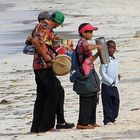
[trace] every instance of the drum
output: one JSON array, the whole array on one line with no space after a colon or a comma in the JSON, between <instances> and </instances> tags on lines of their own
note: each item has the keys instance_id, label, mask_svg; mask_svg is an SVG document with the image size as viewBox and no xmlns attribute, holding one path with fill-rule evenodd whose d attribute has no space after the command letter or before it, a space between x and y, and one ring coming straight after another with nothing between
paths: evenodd
<instances>
[{"instance_id":1,"label":"drum","mask_svg":"<svg viewBox=\"0 0 140 140\"><path fill-rule=\"evenodd\" d=\"M96 38L95 40L97 45L102 45L102 50L97 50L99 51L99 55L101 64L108 64L110 62L108 50L105 40L105 38L103 37L99 37L101 38Z\"/></svg>"},{"instance_id":2,"label":"drum","mask_svg":"<svg viewBox=\"0 0 140 140\"><path fill-rule=\"evenodd\" d=\"M58 54L53 62L53 69L55 73L57 76L61 76L65 75L69 73L71 68L71 59L68 55L64 54L59 54L59 56Z\"/></svg>"},{"instance_id":3,"label":"drum","mask_svg":"<svg viewBox=\"0 0 140 140\"><path fill-rule=\"evenodd\" d=\"M57 48L56 51L58 54L65 54L67 52L66 48L65 48L61 46Z\"/></svg>"},{"instance_id":4,"label":"drum","mask_svg":"<svg viewBox=\"0 0 140 140\"><path fill-rule=\"evenodd\" d=\"M58 54L65 54L69 56L70 57L72 57L72 51L67 50L67 48L62 46L61 46L57 48L56 51Z\"/></svg>"}]
</instances>

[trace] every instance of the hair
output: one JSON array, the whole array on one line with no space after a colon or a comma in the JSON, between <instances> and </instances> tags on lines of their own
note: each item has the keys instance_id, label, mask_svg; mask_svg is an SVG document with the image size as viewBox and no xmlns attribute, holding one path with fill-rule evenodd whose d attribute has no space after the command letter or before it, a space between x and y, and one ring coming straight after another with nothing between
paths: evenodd
<instances>
[{"instance_id":1,"label":"hair","mask_svg":"<svg viewBox=\"0 0 140 140\"><path fill-rule=\"evenodd\" d=\"M44 11L40 13L39 12L38 18L38 22L40 22L42 20L49 19L49 15L50 16L48 11Z\"/></svg>"},{"instance_id":2,"label":"hair","mask_svg":"<svg viewBox=\"0 0 140 140\"><path fill-rule=\"evenodd\" d=\"M112 42L116 47L116 45L115 41L111 40L108 40L106 43L108 47L111 45Z\"/></svg>"},{"instance_id":3,"label":"hair","mask_svg":"<svg viewBox=\"0 0 140 140\"><path fill-rule=\"evenodd\" d=\"M85 26L89 24L90 23L83 23L79 26L78 31L78 32ZM78 35L82 37L83 36L82 33ZM89 32L87 31L86 31L84 32Z\"/></svg>"}]
</instances>

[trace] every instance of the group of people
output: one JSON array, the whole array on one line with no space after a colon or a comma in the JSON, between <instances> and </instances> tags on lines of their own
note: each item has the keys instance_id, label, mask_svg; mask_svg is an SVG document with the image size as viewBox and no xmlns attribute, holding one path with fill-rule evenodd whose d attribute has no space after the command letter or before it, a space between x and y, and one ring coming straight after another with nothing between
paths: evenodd
<instances>
[{"instance_id":1,"label":"group of people","mask_svg":"<svg viewBox=\"0 0 140 140\"><path fill-rule=\"evenodd\" d=\"M59 11L55 11L48 16L48 12L43 12L39 14L38 19L39 23L37 24L28 38L26 42L28 44L32 44L34 47L34 55L33 66L37 88L36 90L37 92L36 98L34 106L32 126L30 132L36 132L34 133L49 131L55 128L58 129L69 129L74 127L75 125L74 123L70 123L65 120L64 113L64 96L65 98L64 90L59 79L57 77L53 71L53 60L56 56L58 52L55 50L61 50L53 44L62 40L60 36L54 33L53 29L54 29L63 24L65 17L63 13ZM100 72L102 79L102 84L101 88L104 118L104 125L114 123L118 115L119 107L119 95L117 87L118 79L120 78L120 74L118 77L118 66L117 61L114 55L116 49L116 45L113 40L109 40L107 43L110 60L109 64L101 64L99 73ZM96 93L89 97L79 96L79 117L78 122L76 126L77 129L93 129L101 125L96 124L96 117L97 97L97 93ZM93 36L93 31L99 29L95 27L88 23L82 23L78 29L78 33L80 37L78 42L78 46L77 51L81 54L87 59L90 60L90 70L94 69L93 63L99 55L99 51L94 55L92 55L92 50L99 49L97 50L102 50L101 45L93 45L88 43L88 40L91 40ZM73 48L72 42L67 48L67 52L72 52ZM82 60L79 56L79 60L82 66L83 63ZM57 124L55 121L57 118Z\"/></svg>"}]
</instances>

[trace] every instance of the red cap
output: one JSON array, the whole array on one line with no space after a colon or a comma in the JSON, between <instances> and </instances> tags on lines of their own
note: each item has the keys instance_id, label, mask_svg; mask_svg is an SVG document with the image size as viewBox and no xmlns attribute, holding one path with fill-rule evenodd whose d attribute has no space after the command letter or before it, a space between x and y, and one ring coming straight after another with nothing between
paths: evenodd
<instances>
[{"instance_id":1,"label":"red cap","mask_svg":"<svg viewBox=\"0 0 140 140\"><path fill-rule=\"evenodd\" d=\"M93 26L89 24L85 25L80 31L79 29L79 34L83 33L84 31L93 30L98 30L98 28Z\"/></svg>"}]
</instances>

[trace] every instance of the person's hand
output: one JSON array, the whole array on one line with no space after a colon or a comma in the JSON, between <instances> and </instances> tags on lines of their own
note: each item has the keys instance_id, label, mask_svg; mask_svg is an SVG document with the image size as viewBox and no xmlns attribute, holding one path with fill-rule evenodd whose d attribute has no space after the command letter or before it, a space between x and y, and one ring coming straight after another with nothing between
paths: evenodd
<instances>
[{"instance_id":1,"label":"person's hand","mask_svg":"<svg viewBox=\"0 0 140 140\"><path fill-rule=\"evenodd\" d=\"M48 56L50 55L46 55L43 57L46 63L50 62L51 64L53 59L51 58L53 57Z\"/></svg>"},{"instance_id":2,"label":"person's hand","mask_svg":"<svg viewBox=\"0 0 140 140\"><path fill-rule=\"evenodd\" d=\"M54 40L60 40L61 38L61 36L56 34L54 34Z\"/></svg>"},{"instance_id":3,"label":"person's hand","mask_svg":"<svg viewBox=\"0 0 140 140\"><path fill-rule=\"evenodd\" d=\"M97 45L97 49L100 51L102 51L103 50L102 45Z\"/></svg>"},{"instance_id":4,"label":"person's hand","mask_svg":"<svg viewBox=\"0 0 140 140\"><path fill-rule=\"evenodd\" d=\"M121 75L119 73L118 75L118 79L120 80L121 79Z\"/></svg>"},{"instance_id":5,"label":"person's hand","mask_svg":"<svg viewBox=\"0 0 140 140\"><path fill-rule=\"evenodd\" d=\"M113 81L113 84L112 82L111 86L115 85L115 81Z\"/></svg>"}]
</instances>

